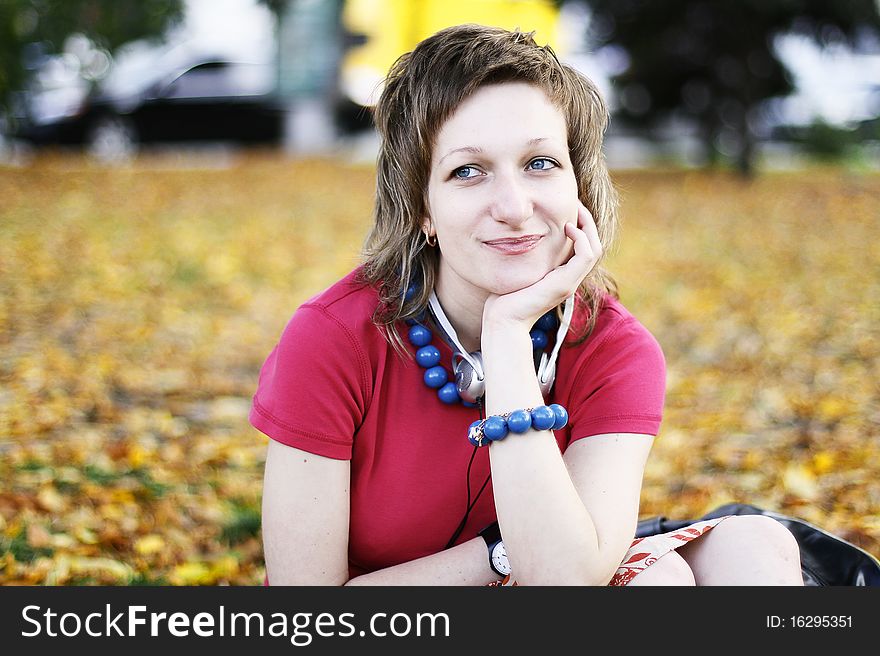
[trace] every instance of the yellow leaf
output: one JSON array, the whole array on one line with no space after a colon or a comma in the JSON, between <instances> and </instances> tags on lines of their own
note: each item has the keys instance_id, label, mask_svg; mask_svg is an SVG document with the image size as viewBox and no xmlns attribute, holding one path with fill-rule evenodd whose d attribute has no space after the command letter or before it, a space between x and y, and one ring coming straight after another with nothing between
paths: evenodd
<instances>
[{"instance_id":1,"label":"yellow leaf","mask_svg":"<svg viewBox=\"0 0 880 656\"><path fill-rule=\"evenodd\" d=\"M190 562L176 566L173 571L169 579L172 584L184 586L187 585L204 585L212 583L214 578L210 570L205 564L198 562Z\"/></svg>"},{"instance_id":2,"label":"yellow leaf","mask_svg":"<svg viewBox=\"0 0 880 656\"><path fill-rule=\"evenodd\" d=\"M147 463L150 454L142 447L136 444L129 450L127 457L130 466L135 469L140 468L146 461Z\"/></svg>"},{"instance_id":3,"label":"yellow leaf","mask_svg":"<svg viewBox=\"0 0 880 656\"><path fill-rule=\"evenodd\" d=\"M154 534L150 534L137 540L134 545L135 550L141 555L150 555L162 551L165 547L165 541L160 535Z\"/></svg>"},{"instance_id":4,"label":"yellow leaf","mask_svg":"<svg viewBox=\"0 0 880 656\"><path fill-rule=\"evenodd\" d=\"M116 488L111 491L110 497L114 502L124 504L135 504L135 499L133 493L129 490Z\"/></svg>"},{"instance_id":5,"label":"yellow leaf","mask_svg":"<svg viewBox=\"0 0 880 656\"><path fill-rule=\"evenodd\" d=\"M802 465L790 464L786 469L783 475L783 486L787 492L804 499L811 500L817 497L819 491L815 481L815 477L811 470L807 467Z\"/></svg>"},{"instance_id":6,"label":"yellow leaf","mask_svg":"<svg viewBox=\"0 0 880 656\"><path fill-rule=\"evenodd\" d=\"M70 558L68 555L62 554L53 559L45 558L37 559L32 568L32 575L38 580L44 580L49 585L62 585L68 582L71 573Z\"/></svg>"},{"instance_id":7,"label":"yellow leaf","mask_svg":"<svg viewBox=\"0 0 880 656\"><path fill-rule=\"evenodd\" d=\"M818 416L827 421L835 421L846 415L850 412L850 405L845 399L837 397L825 397L818 404L817 410Z\"/></svg>"},{"instance_id":8,"label":"yellow leaf","mask_svg":"<svg viewBox=\"0 0 880 656\"><path fill-rule=\"evenodd\" d=\"M821 475L826 473L831 470L835 462L835 456L832 452L826 451L818 452L813 458L812 467L813 472L817 475Z\"/></svg>"},{"instance_id":9,"label":"yellow leaf","mask_svg":"<svg viewBox=\"0 0 880 656\"><path fill-rule=\"evenodd\" d=\"M15 518L7 524L3 530L3 536L8 539L16 538L21 533L22 529L22 523L19 518Z\"/></svg>"},{"instance_id":10,"label":"yellow leaf","mask_svg":"<svg viewBox=\"0 0 880 656\"><path fill-rule=\"evenodd\" d=\"M79 542L83 544L97 544L99 540L96 534L91 530L85 527L80 526L75 529L74 535Z\"/></svg>"},{"instance_id":11,"label":"yellow leaf","mask_svg":"<svg viewBox=\"0 0 880 656\"><path fill-rule=\"evenodd\" d=\"M753 471L758 469L762 462L762 456L755 451L748 451L743 459L742 468L745 470Z\"/></svg>"},{"instance_id":12,"label":"yellow leaf","mask_svg":"<svg viewBox=\"0 0 880 656\"><path fill-rule=\"evenodd\" d=\"M113 503L105 503L100 506L99 511L102 517L107 520L121 520L125 515L125 511L120 505Z\"/></svg>"},{"instance_id":13,"label":"yellow leaf","mask_svg":"<svg viewBox=\"0 0 880 656\"><path fill-rule=\"evenodd\" d=\"M95 574L102 573L109 574L111 577L121 581L131 577L133 570L125 564L109 558L100 558L72 557L69 562L71 571L75 573L90 573Z\"/></svg>"},{"instance_id":14,"label":"yellow leaf","mask_svg":"<svg viewBox=\"0 0 880 656\"><path fill-rule=\"evenodd\" d=\"M57 549L70 549L76 546L76 539L65 533L57 533L52 536L52 546Z\"/></svg>"},{"instance_id":15,"label":"yellow leaf","mask_svg":"<svg viewBox=\"0 0 880 656\"><path fill-rule=\"evenodd\" d=\"M217 560L211 567L211 573L214 580L233 577L238 573L239 569L238 561L235 557L228 555Z\"/></svg>"},{"instance_id":16,"label":"yellow leaf","mask_svg":"<svg viewBox=\"0 0 880 656\"><path fill-rule=\"evenodd\" d=\"M66 504L64 497L52 486L48 486L42 488L37 495L37 502L43 509L53 513L57 513L61 511L65 508Z\"/></svg>"}]
</instances>

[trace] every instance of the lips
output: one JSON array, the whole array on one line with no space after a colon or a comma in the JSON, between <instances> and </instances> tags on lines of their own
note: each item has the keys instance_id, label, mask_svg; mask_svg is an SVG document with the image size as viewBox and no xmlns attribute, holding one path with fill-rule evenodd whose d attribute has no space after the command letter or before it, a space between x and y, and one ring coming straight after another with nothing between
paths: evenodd
<instances>
[{"instance_id":1,"label":"lips","mask_svg":"<svg viewBox=\"0 0 880 656\"><path fill-rule=\"evenodd\" d=\"M503 238L482 242L487 246L498 252L510 255L514 255L524 253L534 248L540 241L543 237L540 235L527 235L522 237L510 238Z\"/></svg>"}]
</instances>

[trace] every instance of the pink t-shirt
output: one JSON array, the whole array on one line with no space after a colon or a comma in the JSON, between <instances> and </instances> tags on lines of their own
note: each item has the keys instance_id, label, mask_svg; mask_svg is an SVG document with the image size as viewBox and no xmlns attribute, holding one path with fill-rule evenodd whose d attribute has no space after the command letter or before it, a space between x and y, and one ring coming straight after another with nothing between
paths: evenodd
<instances>
[{"instance_id":1,"label":"pink t-shirt","mask_svg":"<svg viewBox=\"0 0 880 656\"><path fill-rule=\"evenodd\" d=\"M466 469L475 449L466 440L468 426L480 417L477 408L443 404L423 381L423 369L413 360L399 356L370 319L379 301L375 290L356 281L358 269L302 305L295 313L262 368L250 416L251 425L281 443L330 458L351 460L349 560L351 577L442 551L463 517L467 503ZM546 403L561 403L570 413L570 424L555 433L561 451L577 439L605 433L658 434L665 392L665 360L654 337L616 300L608 296L601 310L593 334L582 344L560 350L555 385ZM471 539L495 518L491 481L474 507L456 544ZM489 474L488 448L478 449L470 471L471 500ZM452 351L436 334L433 343L441 352L443 366L451 373ZM410 350L415 351L406 341L407 327L401 321L400 332Z\"/></svg>"}]
</instances>

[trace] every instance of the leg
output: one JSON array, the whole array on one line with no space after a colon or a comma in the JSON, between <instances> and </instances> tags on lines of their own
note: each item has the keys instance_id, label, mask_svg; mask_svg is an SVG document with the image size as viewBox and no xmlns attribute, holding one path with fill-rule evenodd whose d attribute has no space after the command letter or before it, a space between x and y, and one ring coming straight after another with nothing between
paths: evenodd
<instances>
[{"instance_id":1,"label":"leg","mask_svg":"<svg viewBox=\"0 0 880 656\"><path fill-rule=\"evenodd\" d=\"M694 574L684 559L674 551L670 551L662 556L654 563L638 574L629 582L626 586L695 586Z\"/></svg>"},{"instance_id":2,"label":"leg","mask_svg":"<svg viewBox=\"0 0 880 656\"><path fill-rule=\"evenodd\" d=\"M799 549L794 536L782 524L771 518L759 515L730 516L702 537L679 548L678 552L692 569L697 585L709 586L726 585L803 585Z\"/></svg>"}]
</instances>

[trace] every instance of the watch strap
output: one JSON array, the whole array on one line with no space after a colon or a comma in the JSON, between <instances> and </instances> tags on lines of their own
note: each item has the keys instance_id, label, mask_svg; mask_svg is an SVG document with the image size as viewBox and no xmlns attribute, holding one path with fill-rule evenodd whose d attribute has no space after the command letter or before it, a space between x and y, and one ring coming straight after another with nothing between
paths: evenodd
<instances>
[{"instance_id":1,"label":"watch strap","mask_svg":"<svg viewBox=\"0 0 880 656\"><path fill-rule=\"evenodd\" d=\"M491 555L492 548L496 543L502 539L499 526L497 520L484 528L478 533L484 540Z\"/></svg>"},{"instance_id":2,"label":"watch strap","mask_svg":"<svg viewBox=\"0 0 880 656\"><path fill-rule=\"evenodd\" d=\"M499 570L494 562L493 555L495 548L502 540L499 525L496 521L481 530L479 534L484 540L486 544L488 553L488 562L491 569L500 576L504 576L508 573Z\"/></svg>"}]
</instances>

